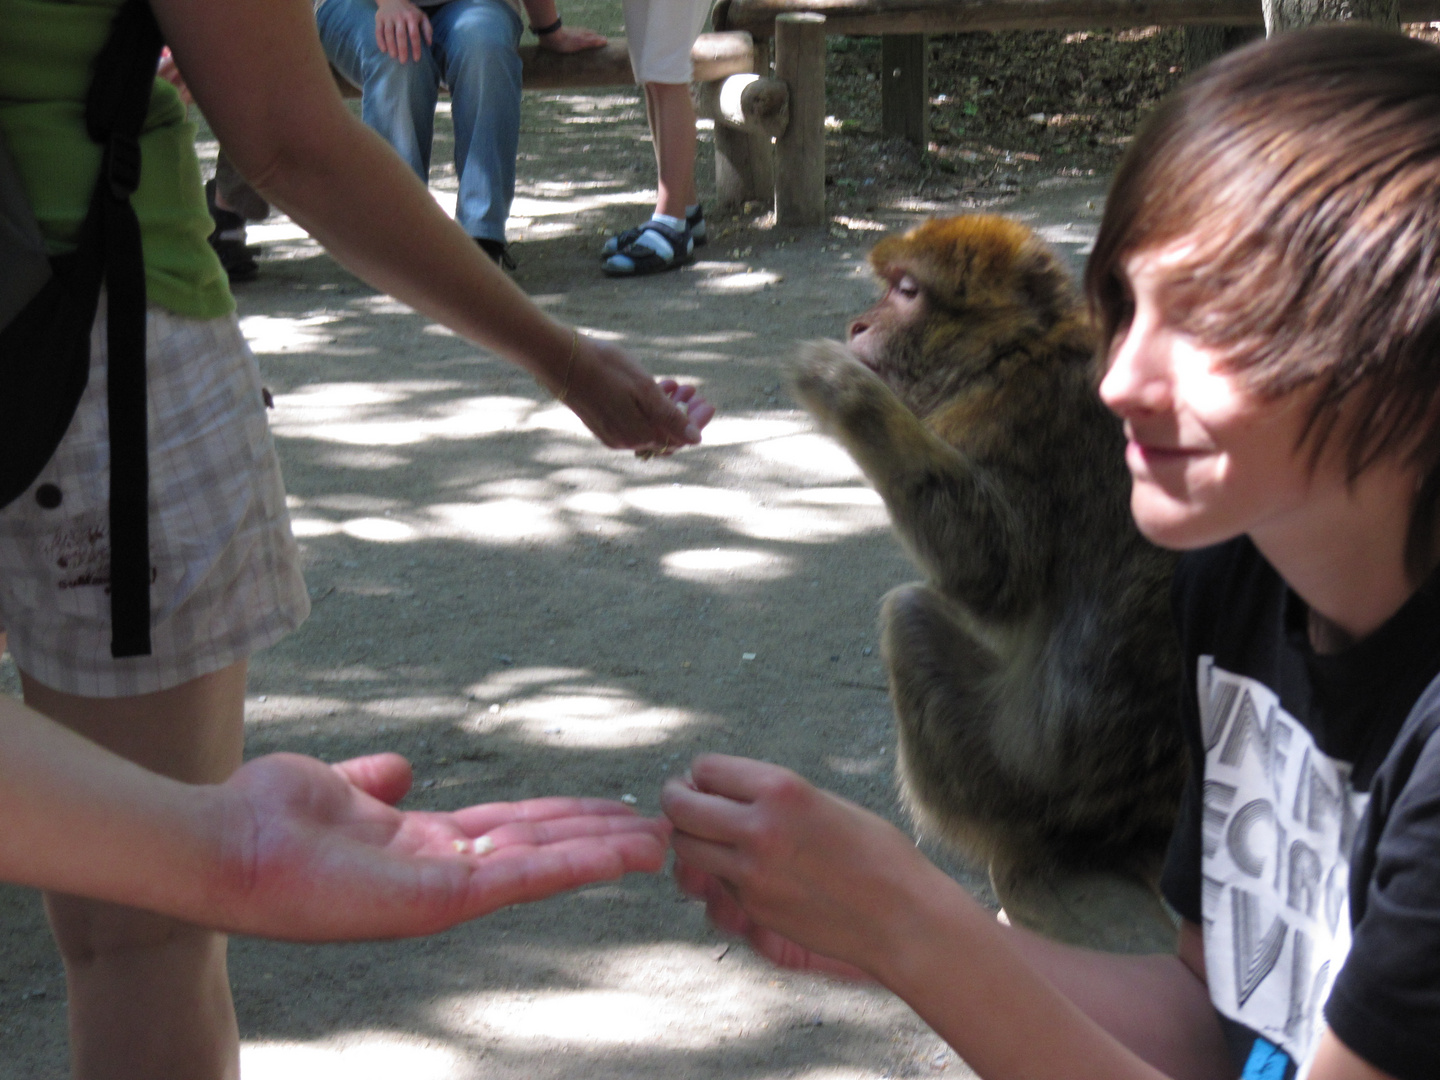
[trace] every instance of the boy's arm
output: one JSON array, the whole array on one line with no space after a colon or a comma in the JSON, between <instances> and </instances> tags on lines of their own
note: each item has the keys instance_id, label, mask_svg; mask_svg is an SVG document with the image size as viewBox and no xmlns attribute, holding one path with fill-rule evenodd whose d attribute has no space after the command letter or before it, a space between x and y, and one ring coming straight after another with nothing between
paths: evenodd
<instances>
[{"instance_id":1,"label":"boy's arm","mask_svg":"<svg viewBox=\"0 0 1440 1080\"><path fill-rule=\"evenodd\" d=\"M898 994L986 1080L1174 1078L1213 1080L1234 1077L1202 982L1176 957L1124 957L1070 948L1003 927L891 825L773 765L711 755L694 762L691 783L671 781L661 804L677 830L673 841L689 891L704 893L721 926L761 941L772 957L796 946L856 967ZM717 888L704 888L705 877L717 879Z\"/></svg>"},{"instance_id":2,"label":"boy's arm","mask_svg":"<svg viewBox=\"0 0 1440 1080\"><path fill-rule=\"evenodd\" d=\"M658 870L664 861L665 829L617 804L598 800L548 799L473 807L451 813L400 812L389 805L409 789L410 767L397 755L379 755L332 766L296 755L272 755L253 760L222 785L188 785L145 771L4 696L0 701L0 879L142 907L215 928L297 940L328 940L419 935L506 906L636 870ZM478 836L488 836L487 853L473 851Z\"/></svg>"}]
</instances>

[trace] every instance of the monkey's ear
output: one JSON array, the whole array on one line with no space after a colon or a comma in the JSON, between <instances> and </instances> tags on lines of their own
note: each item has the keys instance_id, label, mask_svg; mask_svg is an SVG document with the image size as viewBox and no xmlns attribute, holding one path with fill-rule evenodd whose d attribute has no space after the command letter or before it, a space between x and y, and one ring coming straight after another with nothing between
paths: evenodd
<instances>
[{"instance_id":1,"label":"monkey's ear","mask_svg":"<svg viewBox=\"0 0 1440 1080\"><path fill-rule=\"evenodd\" d=\"M1042 326L1048 328L1066 314L1075 310L1079 302L1071 276L1055 254L1038 236L1031 234L1016 253L1015 268L1015 285L1020 305L1032 314Z\"/></svg>"}]
</instances>

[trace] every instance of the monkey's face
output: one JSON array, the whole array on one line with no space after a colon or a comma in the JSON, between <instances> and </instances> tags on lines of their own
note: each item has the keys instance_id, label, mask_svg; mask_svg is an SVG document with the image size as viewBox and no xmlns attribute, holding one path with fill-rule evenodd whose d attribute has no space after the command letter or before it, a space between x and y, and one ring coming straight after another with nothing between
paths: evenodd
<instances>
[{"instance_id":1,"label":"monkey's face","mask_svg":"<svg viewBox=\"0 0 1440 1080\"><path fill-rule=\"evenodd\" d=\"M928 310L927 297L918 280L912 275L898 268L892 268L888 276L886 292L876 304L852 322L849 327L847 341L852 351L868 366L877 371L886 354L890 339L899 328L922 325Z\"/></svg>"},{"instance_id":2,"label":"monkey's face","mask_svg":"<svg viewBox=\"0 0 1440 1080\"><path fill-rule=\"evenodd\" d=\"M925 289L915 277L901 268L891 268L885 277L886 291L876 304L853 321L848 328L847 343L852 352L914 410L919 413L918 402L911 401L909 392L920 380L923 364L925 328L931 312L931 303Z\"/></svg>"}]
</instances>

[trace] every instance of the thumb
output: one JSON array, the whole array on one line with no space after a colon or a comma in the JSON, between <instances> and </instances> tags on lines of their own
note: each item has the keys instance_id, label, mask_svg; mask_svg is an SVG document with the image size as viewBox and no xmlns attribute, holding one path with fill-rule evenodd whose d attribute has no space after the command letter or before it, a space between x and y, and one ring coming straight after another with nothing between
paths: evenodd
<instances>
[{"instance_id":1,"label":"thumb","mask_svg":"<svg viewBox=\"0 0 1440 1080\"><path fill-rule=\"evenodd\" d=\"M413 777L411 766L405 758L396 753L383 753L347 760L335 764L331 767L353 785L372 797L391 805L397 803L410 789Z\"/></svg>"}]
</instances>

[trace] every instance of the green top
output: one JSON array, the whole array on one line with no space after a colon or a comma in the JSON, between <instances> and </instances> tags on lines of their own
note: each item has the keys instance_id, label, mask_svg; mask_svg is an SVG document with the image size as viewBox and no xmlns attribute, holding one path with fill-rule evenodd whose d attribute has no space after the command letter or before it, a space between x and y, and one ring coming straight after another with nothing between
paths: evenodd
<instances>
[{"instance_id":1,"label":"green top","mask_svg":"<svg viewBox=\"0 0 1440 1080\"><path fill-rule=\"evenodd\" d=\"M40 227L54 255L73 249L101 165L101 149L85 133L84 106L93 60L103 46L122 0L0 0L0 128L25 184ZM225 273L206 239L213 227L205 202L194 145L195 130L174 87L157 79L141 139L143 175L131 201L141 225L148 300L184 317L215 318L234 309Z\"/></svg>"}]
</instances>

